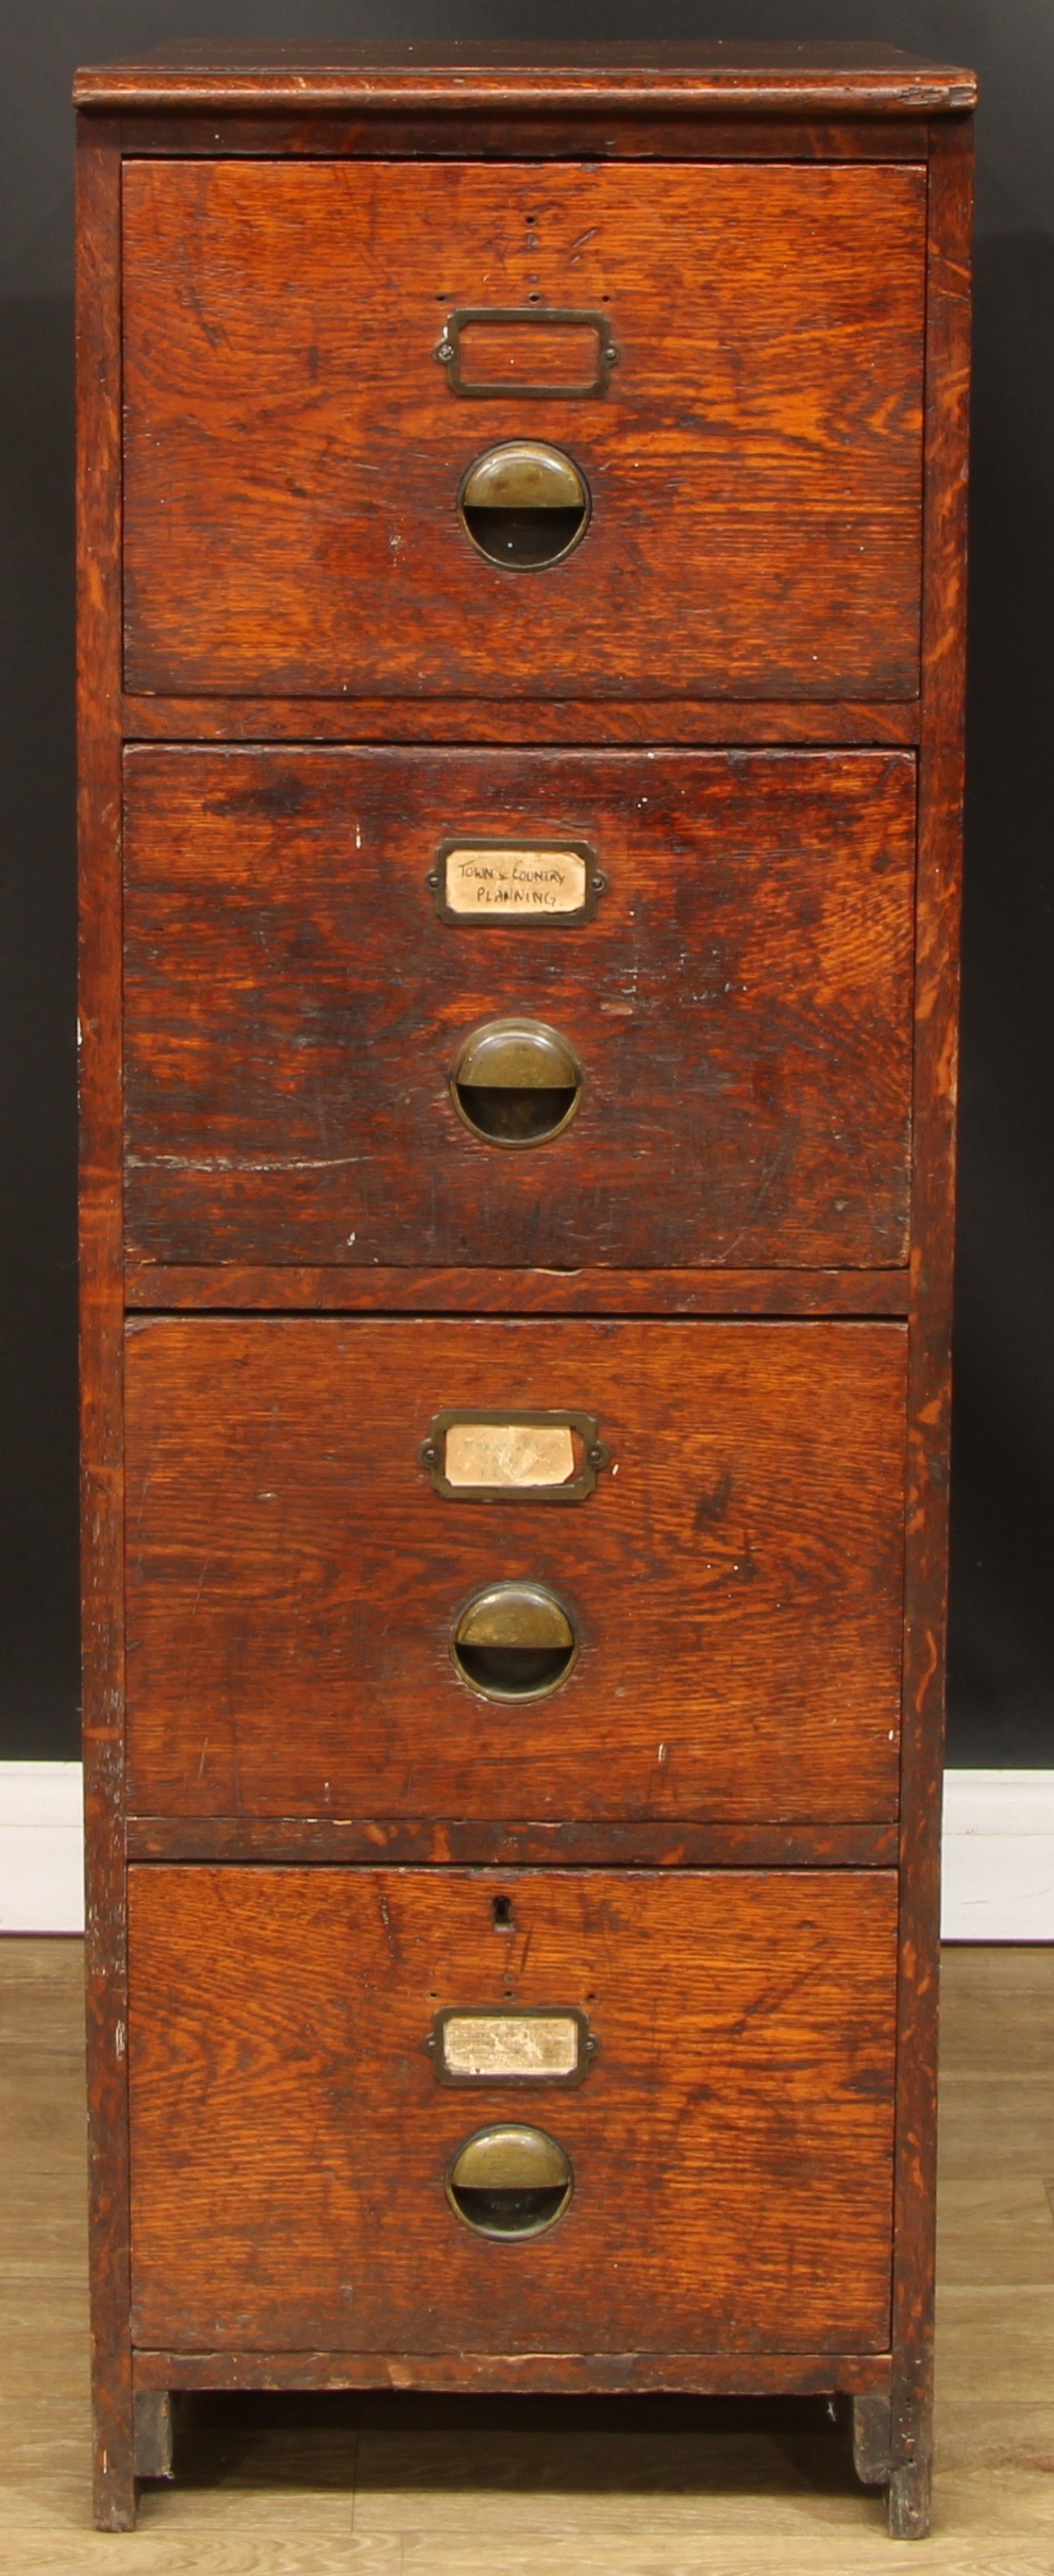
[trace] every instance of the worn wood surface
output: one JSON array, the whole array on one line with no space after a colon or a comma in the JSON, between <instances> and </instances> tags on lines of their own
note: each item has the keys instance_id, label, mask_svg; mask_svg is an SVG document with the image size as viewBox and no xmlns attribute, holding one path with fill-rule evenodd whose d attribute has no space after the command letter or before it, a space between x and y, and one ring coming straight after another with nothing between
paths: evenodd
<instances>
[{"instance_id":1,"label":"worn wood surface","mask_svg":"<svg viewBox=\"0 0 1054 2576\"><path fill-rule=\"evenodd\" d=\"M200 1317L133 1324L127 1349L129 1805L144 1814L524 1819L885 1820L896 1814L906 1334L896 1323L750 1325ZM437 1497L417 1451L445 1407L591 1411L613 1460L583 1504L478 1503ZM582 1639L577 1665L554 1697L512 1709L482 1698L455 1675L449 1645L458 1608L481 1583L527 1576L569 1603Z\"/></svg>"},{"instance_id":2,"label":"worn wood surface","mask_svg":"<svg viewBox=\"0 0 1054 2576\"><path fill-rule=\"evenodd\" d=\"M143 161L124 169L125 527L126 682L135 689L305 695L662 696L910 697L917 691L925 169L902 165L584 166L524 166ZM469 403L453 397L432 353L454 307L527 301L609 312L622 356L603 400ZM466 536L455 506L463 473L481 448L524 434L569 447L594 496L587 539L560 565L520 576L484 560Z\"/></svg>"},{"instance_id":3,"label":"worn wood surface","mask_svg":"<svg viewBox=\"0 0 1054 2576\"><path fill-rule=\"evenodd\" d=\"M919 733L918 697L888 703L821 701L708 701L698 698L591 702L566 698L554 702L483 699L355 699L353 720L341 701L298 698L127 695L122 700L122 727L127 740L346 742L352 730L356 743L518 745L547 743L666 746L853 745L916 744Z\"/></svg>"},{"instance_id":4,"label":"worn wood surface","mask_svg":"<svg viewBox=\"0 0 1054 2576\"><path fill-rule=\"evenodd\" d=\"M132 1813L126 1821L126 1850L134 1859L283 1862L394 1865L688 1867L860 1867L896 1863L898 1848L897 1823L738 1824L677 1819L675 1823L613 1817L565 1822L494 1823L485 1819L301 1815L286 1818L245 1814L197 1816Z\"/></svg>"},{"instance_id":5,"label":"worn wood surface","mask_svg":"<svg viewBox=\"0 0 1054 2576\"><path fill-rule=\"evenodd\" d=\"M659 2392L772 2397L792 2389L795 2395L827 2393L834 2376L844 2390L879 2391L888 2384L890 2366L888 2354L773 2353L649 2352L636 2347L625 2352L538 2353L305 2351L137 2349L132 2359L135 2386L143 2391L170 2387L185 2391L393 2391L516 2398L525 2410L539 2393L558 2393L579 2401L594 2395L619 2396Z\"/></svg>"},{"instance_id":6,"label":"worn wood surface","mask_svg":"<svg viewBox=\"0 0 1054 2576\"><path fill-rule=\"evenodd\" d=\"M411 2394L402 2379L370 2394L315 2393L352 2375L356 2356L254 2352L180 2357L179 2373L200 2391L180 2413L174 2484L143 2489L135 2563L173 2576L339 2576L411 2566L423 2576L581 2576L698 2576L869 2576L892 2566L880 2495L855 2483L848 2443L821 2398L525 2394L523 2361L504 2361L505 2397L479 2390L480 2363L464 2365L471 2395ZM1054 2097L1050 2082L1054 1947L948 1950L942 1969L941 2155L934 2532L922 2558L936 2576L1048 2576L1054 2548L1051 2442L1054 2425L1054 2223L1043 2177L1054 2183ZM0 2221L0 2522L5 2560L23 2576L128 2576L128 2539L90 2530L80 1943L8 1939L0 1943L0 2131L5 2165ZM804 2388L824 2370L813 2355L753 2355L739 2357L737 2386ZM879 2388L889 2361L839 2358L840 2385ZM718 2355L685 2355L686 2368L715 2386L727 2368ZM250 2375L285 2395L209 2393L221 2377L245 2389ZM154 2352L135 2356L139 2384L172 2364ZM414 2357L413 2375L443 2372L443 2356Z\"/></svg>"},{"instance_id":7,"label":"worn wood surface","mask_svg":"<svg viewBox=\"0 0 1054 2576\"><path fill-rule=\"evenodd\" d=\"M855 2473L864 2485L887 2485L890 2478L891 2454L891 2411L888 2390L861 2393L854 2396L849 2411L849 2428L851 2435Z\"/></svg>"},{"instance_id":8,"label":"worn wood surface","mask_svg":"<svg viewBox=\"0 0 1054 2576\"><path fill-rule=\"evenodd\" d=\"M450 110L436 104L344 108L331 103L262 111L245 98L225 116L219 145L215 118L191 107L136 108L125 101L111 115L123 154L138 157L241 157L330 159L637 162L776 161L780 162L919 161L927 157L928 127L924 120L892 111L802 117L791 113L749 115L742 105L727 112L667 106L659 118L631 104L528 105Z\"/></svg>"},{"instance_id":9,"label":"worn wood surface","mask_svg":"<svg viewBox=\"0 0 1054 2576\"><path fill-rule=\"evenodd\" d=\"M894 2328L897 2358L893 2387L892 2456L903 2474L891 2490L892 2527L906 2537L926 2530L932 2429L940 1813L943 1752L952 1287L966 588L966 496L973 143L971 125L963 120L935 132L931 192L927 365L927 447L923 727L919 829L911 1356L902 1781L901 1950Z\"/></svg>"},{"instance_id":10,"label":"worn wood surface","mask_svg":"<svg viewBox=\"0 0 1054 2576\"><path fill-rule=\"evenodd\" d=\"M906 1256L916 767L910 752L512 753L182 750L130 751L126 761L125 930L127 1237L136 1255L160 1259L476 1265L895 1264ZM580 1112L562 1136L534 1152L502 1152L473 1135L454 1110L448 1080L461 1041L477 1023L513 1011L549 1020L575 1044L586 1075ZM441 922L427 877L448 835L579 839L595 847L610 885L584 925Z\"/></svg>"},{"instance_id":11,"label":"worn wood surface","mask_svg":"<svg viewBox=\"0 0 1054 2576\"><path fill-rule=\"evenodd\" d=\"M80 900L79 951L81 1507L83 1722L87 1859L87 1986L96 2507L102 2525L122 2529L134 2518L128 2281L126 2026L123 1835L123 1570L120 806L120 503L119 170L104 123L82 132L77 165L78 591L78 684Z\"/></svg>"},{"instance_id":12,"label":"worn wood surface","mask_svg":"<svg viewBox=\"0 0 1054 2576\"><path fill-rule=\"evenodd\" d=\"M199 108L225 113L249 106L310 111L318 105L415 108L426 102L460 114L480 105L491 111L537 103L574 110L588 98L608 112L628 103L653 111L688 106L726 112L830 115L844 109L875 115L971 108L977 95L973 72L913 56L893 47L856 44L705 43L488 44L470 40L451 44L173 44L122 62L83 68L76 77L75 97L81 108Z\"/></svg>"},{"instance_id":13,"label":"worn wood surface","mask_svg":"<svg viewBox=\"0 0 1054 2576\"><path fill-rule=\"evenodd\" d=\"M318 1269L280 1265L261 1267L140 1262L132 1256L125 1266L125 1297L129 1309L206 1311L215 1309L481 1313L580 1312L665 1315L906 1315L910 1292L908 1271L662 1271L526 1269L512 1270L372 1267L357 1271L347 1264Z\"/></svg>"},{"instance_id":14,"label":"worn wood surface","mask_svg":"<svg viewBox=\"0 0 1054 2576\"><path fill-rule=\"evenodd\" d=\"M174 2424L172 2395L169 2390L137 2385L134 2395L134 2458L137 2479L170 2479L173 2475Z\"/></svg>"},{"instance_id":15,"label":"worn wood surface","mask_svg":"<svg viewBox=\"0 0 1054 2576\"><path fill-rule=\"evenodd\" d=\"M896 1925L896 1874L478 1874L134 1868L130 1871L130 2062L134 2342L168 2348L306 2346L483 2352L884 2350L888 2340ZM424 2045L436 2008L503 2001L584 2008L600 2050L580 2089L438 2086ZM531 2118L553 2132L573 2161L574 2198L546 2237L495 2244L467 2230L446 2203L445 2174L458 2144L477 2127ZM514 1929L495 1927L493 1898L511 1898Z\"/></svg>"}]
</instances>

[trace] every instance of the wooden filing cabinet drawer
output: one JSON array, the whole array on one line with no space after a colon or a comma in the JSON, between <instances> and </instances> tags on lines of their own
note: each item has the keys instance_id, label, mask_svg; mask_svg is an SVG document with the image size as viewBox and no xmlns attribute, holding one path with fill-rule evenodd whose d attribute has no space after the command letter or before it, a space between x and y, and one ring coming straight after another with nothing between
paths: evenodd
<instances>
[{"instance_id":1,"label":"wooden filing cabinet drawer","mask_svg":"<svg viewBox=\"0 0 1054 2576\"><path fill-rule=\"evenodd\" d=\"M510 697L904 697L918 689L926 170L918 163L709 162L612 166L198 159L126 161L123 192L125 679L135 691ZM458 513L461 480L481 451L525 436L554 444L586 481L592 512L584 541L544 577L519 576L479 554ZM530 316L522 328L479 327L462 352L467 379L497 381L494 399L462 399L437 353L453 315L483 308ZM560 394L560 382L596 383L606 342L590 324L563 333L545 321L549 311L592 313L618 351L601 396Z\"/></svg>"},{"instance_id":2,"label":"wooden filing cabinet drawer","mask_svg":"<svg viewBox=\"0 0 1054 2576\"><path fill-rule=\"evenodd\" d=\"M898 1264L907 1248L915 838L915 757L909 752L450 752L138 748L125 761L126 1227L133 1252L154 1260L492 1264ZM475 1029L508 1016L539 1020L569 1043L581 1074L580 1104L562 1131L531 1151L503 1151L460 1116L452 1076ZM562 911L544 908L554 867ZM502 911L524 889L537 909Z\"/></svg>"},{"instance_id":3,"label":"wooden filing cabinet drawer","mask_svg":"<svg viewBox=\"0 0 1054 2576\"><path fill-rule=\"evenodd\" d=\"M196 1318L133 1324L126 1349L128 1802L145 1816L882 1820L897 1813L907 1335L899 1324ZM439 1492L420 1449L443 1414L561 1417L592 1416L605 1455L590 1493L556 1502L515 1484L489 1502L463 1487ZM515 1591L526 1584L543 1592L541 1665L518 1661ZM485 1594L490 1625L460 1624ZM547 1649L549 1602L567 1623Z\"/></svg>"},{"instance_id":4,"label":"wooden filing cabinet drawer","mask_svg":"<svg viewBox=\"0 0 1054 2576\"><path fill-rule=\"evenodd\" d=\"M893 1873L482 1873L137 1867L129 1875L129 1932L133 2340L170 2351L351 2348L361 2353L856 2352L882 2350L889 2336L896 1908ZM583 2080L436 2081L436 2014L580 2013L594 2045ZM481 2234L474 2223L533 2226L559 2199L462 2198L462 2216L447 2194L464 2141L496 2125L537 2128L568 2161L570 2200L540 2234Z\"/></svg>"}]
</instances>

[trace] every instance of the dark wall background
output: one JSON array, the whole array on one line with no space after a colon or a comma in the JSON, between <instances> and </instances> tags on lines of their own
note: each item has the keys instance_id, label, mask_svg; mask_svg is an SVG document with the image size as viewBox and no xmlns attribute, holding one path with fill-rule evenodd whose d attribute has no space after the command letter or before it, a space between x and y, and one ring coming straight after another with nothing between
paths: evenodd
<instances>
[{"instance_id":1,"label":"dark wall background","mask_svg":"<svg viewBox=\"0 0 1054 2576\"><path fill-rule=\"evenodd\" d=\"M879 40L974 65L981 75L973 533L973 609L949 1754L954 1763L1054 1765L1054 1334L1051 1311L1054 1276L1054 872L1047 746L1054 721L1054 11L1049 0L723 0L626 0L606 7L579 0L433 5L237 5L237 0L69 0L52 12L38 0L4 0L0 37L0 1353L0 1740L6 1755L67 1758L77 1753L74 1252L74 878L72 690L71 76L76 62L134 52L174 37L605 39L667 36Z\"/></svg>"}]
</instances>

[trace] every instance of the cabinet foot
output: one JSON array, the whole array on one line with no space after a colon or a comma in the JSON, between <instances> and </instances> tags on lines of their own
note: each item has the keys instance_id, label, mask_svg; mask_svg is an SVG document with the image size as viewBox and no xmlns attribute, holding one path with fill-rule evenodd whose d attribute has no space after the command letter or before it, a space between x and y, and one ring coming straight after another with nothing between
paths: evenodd
<instances>
[{"instance_id":1,"label":"cabinet foot","mask_svg":"<svg viewBox=\"0 0 1054 2576\"><path fill-rule=\"evenodd\" d=\"M930 2527L931 2465L928 2455L895 2465L893 2455L893 2415L889 2398L870 2394L851 2399L852 2448L855 2471L862 2484L887 2488L888 2527L891 2537L902 2539L926 2538Z\"/></svg>"},{"instance_id":2,"label":"cabinet foot","mask_svg":"<svg viewBox=\"0 0 1054 2576\"><path fill-rule=\"evenodd\" d=\"M137 2391L133 2397L122 2391L119 2405L111 2401L105 2407L106 2429L97 2431L94 2468L94 2517L97 2529L112 2531L132 2531L136 2526L138 2481L142 2480L167 2480L173 2477L173 2422L178 2400L169 2391L148 2389Z\"/></svg>"},{"instance_id":3,"label":"cabinet foot","mask_svg":"<svg viewBox=\"0 0 1054 2576\"><path fill-rule=\"evenodd\" d=\"M895 2469L890 2477L887 2500L889 2533L892 2538L908 2540L925 2538L929 2535L931 2512L931 2466L927 2460L913 2462Z\"/></svg>"},{"instance_id":4,"label":"cabinet foot","mask_svg":"<svg viewBox=\"0 0 1054 2576\"><path fill-rule=\"evenodd\" d=\"M136 2392L134 2403L134 2469L137 2478L168 2480L173 2477L173 2398L167 2390L140 2389Z\"/></svg>"},{"instance_id":5,"label":"cabinet foot","mask_svg":"<svg viewBox=\"0 0 1054 2576\"><path fill-rule=\"evenodd\" d=\"M136 2485L130 2443L119 2451L101 2445L97 2448L94 2467L93 2508L95 2527L102 2531L133 2531L136 2523Z\"/></svg>"},{"instance_id":6,"label":"cabinet foot","mask_svg":"<svg viewBox=\"0 0 1054 2576\"><path fill-rule=\"evenodd\" d=\"M866 2485L885 2485L890 2478L892 2441L891 2426L891 2404L888 2396L870 2393L853 2397L851 2401L851 2426L854 2469L859 2480Z\"/></svg>"}]
</instances>

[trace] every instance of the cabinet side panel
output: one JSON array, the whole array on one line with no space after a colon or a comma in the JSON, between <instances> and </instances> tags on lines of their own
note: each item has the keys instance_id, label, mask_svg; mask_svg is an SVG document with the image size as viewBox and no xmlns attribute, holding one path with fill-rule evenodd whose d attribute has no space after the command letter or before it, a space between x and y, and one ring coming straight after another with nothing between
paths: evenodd
<instances>
[{"instance_id":1,"label":"cabinet side panel","mask_svg":"<svg viewBox=\"0 0 1054 2576\"><path fill-rule=\"evenodd\" d=\"M123 1815L123 1552L120 999L121 995L119 652L120 582L119 156L106 125L94 120L78 144L78 384L79 618L78 641L80 920L82 1523L84 1737L87 1849L87 1991L96 2517L102 2528L129 2528L134 2514L129 2325L126 2028Z\"/></svg>"},{"instance_id":2,"label":"cabinet side panel","mask_svg":"<svg viewBox=\"0 0 1054 2576\"><path fill-rule=\"evenodd\" d=\"M923 717L920 798L909 1422L905 1685L902 1750L902 1856L897 2169L895 2214L893 2464L926 2469L930 2438L935 2168L939 1865L947 1545L947 1504L962 789L972 131L965 118L934 128L931 137L923 643Z\"/></svg>"}]
</instances>

